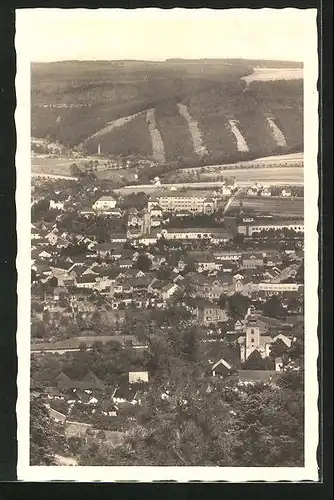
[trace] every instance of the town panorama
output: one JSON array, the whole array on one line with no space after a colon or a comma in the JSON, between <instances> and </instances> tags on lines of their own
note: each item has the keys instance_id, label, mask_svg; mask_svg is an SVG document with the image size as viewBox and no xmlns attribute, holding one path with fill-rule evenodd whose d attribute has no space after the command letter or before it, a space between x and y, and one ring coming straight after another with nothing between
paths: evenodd
<instances>
[{"instance_id":1,"label":"town panorama","mask_svg":"<svg viewBox=\"0 0 334 500\"><path fill-rule=\"evenodd\" d=\"M303 64L280 61L176 59L158 63L139 61L32 63L31 74L31 372L30 465L107 465L259 467L302 467L304 462L304 303Z\"/></svg>"}]
</instances>

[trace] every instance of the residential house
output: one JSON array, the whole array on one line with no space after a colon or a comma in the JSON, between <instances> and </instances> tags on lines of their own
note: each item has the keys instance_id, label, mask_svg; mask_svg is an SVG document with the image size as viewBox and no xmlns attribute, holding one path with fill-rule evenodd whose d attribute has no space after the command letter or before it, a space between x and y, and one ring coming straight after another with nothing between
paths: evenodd
<instances>
[{"instance_id":1,"label":"residential house","mask_svg":"<svg viewBox=\"0 0 334 500\"><path fill-rule=\"evenodd\" d=\"M129 259L119 259L117 262L117 266L121 269L131 269L133 265L133 261Z\"/></svg>"},{"instance_id":2,"label":"residential house","mask_svg":"<svg viewBox=\"0 0 334 500\"><path fill-rule=\"evenodd\" d=\"M232 371L232 366L226 361L222 358L215 363L211 367L211 373L212 377L216 377L216 376L220 377L224 377L224 378L230 375Z\"/></svg>"},{"instance_id":3,"label":"residential house","mask_svg":"<svg viewBox=\"0 0 334 500\"><path fill-rule=\"evenodd\" d=\"M97 285L96 279L96 275L94 274L92 275L78 276L76 279L76 287L79 288L84 288L93 290Z\"/></svg>"},{"instance_id":4,"label":"residential house","mask_svg":"<svg viewBox=\"0 0 334 500\"><path fill-rule=\"evenodd\" d=\"M257 196L259 192L259 188L257 186L254 186L250 187L247 191L247 196Z\"/></svg>"},{"instance_id":5,"label":"residential house","mask_svg":"<svg viewBox=\"0 0 334 500\"><path fill-rule=\"evenodd\" d=\"M242 255L242 253L234 250L214 250L213 254L215 258L216 259L220 261L228 261L237 262L241 259Z\"/></svg>"},{"instance_id":6,"label":"residential house","mask_svg":"<svg viewBox=\"0 0 334 500\"><path fill-rule=\"evenodd\" d=\"M103 243L95 245L93 249L94 251L99 257L104 258L108 257L112 255L114 250L114 245L111 243L105 242L107 243Z\"/></svg>"},{"instance_id":7,"label":"residential house","mask_svg":"<svg viewBox=\"0 0 334 500\"><path fill-rule=\"evenodd\" d=\"M154 205L150 205L149 210L149 211L151 218L155 218L154 217L161 219L163 215L163 212L161 207L157 204L152 204Z\"/></svg>"},{"instance_id":8,"label":"residential house","mask_svg":"<svg viewBox=\"0 0 334 500\"><path fill-rule=\"evenodd\" d=\"M148 383L148 376L149 376L147 371L133 371L129 372L129 383L130 385L134 384L143 383Z\"/></svg>"},{"instance_id":9,"label":"residential house","mask_svg":"<svg viewBox=\"0 0 334 500\"><path fill-rule=\"evenodd\" d=\"M115 199L111 196L102 196L93 204L92 208L98 212L102 212L110 210L115 208L117 203Z\"/></svg>"},{"instance_id":10,"label":"residential house","mask_svg":"<svg viewBox=\"0 0 334 500\"><path fill-rule=\"evenodd\" d=\"M291 197L292 194L290 189L286 188L284 188L283 190L282 188L281 195L281 196L286 197Z\"/></svg>"},{"instance_id":11,"label":"residential house","mask_svg":"<svg viewBox=\"0 0 334 500\"><path fill-rule=\"evenodd\" d=\"M126 231L118 233L113 233L110 238L111 242L114 243L125 243L127 240L127 235Z\"/></svg>"},{"instance_id":12,"label":"residential house","mask_svg":"<svg viewBox=\"0 0 334 500\"><path fill-rule=\"evenodd\" d=\"M162 288L161 292L161 296L164 301L169 300L175 293L179 288L179 287L177 284L173 283L169 283Z\"/></svg>"},{"instance_id":13,"label":"residential house","mask_svg":"<svg viewBox=\"0 0 334 500\"><path fill-rule=\"evenodd\" d=\"M258 267L263 267L264 263L264 260L262 255L257 255L253 253L243 253L241 263L242 263L242 267L246 269L255 269Z\"/></svg>"},{"instance_id":14,"label":"residential house","mask_svg":"<svg viewBox=\"0 0 334 500\"><path fill-rule=\"evenodd\" d=\"M271 195L271 191L269 187L264 187L262 191L261 192L261 196L266 197L270 197Z\"/></svg>"},{"instance_id":15,"label":"residential house","mask_svg":"<svg viewBox=\"0 0 334 500\"><path fill-rule=\"evenodd\" d=\"M220 322L224 322L228 321L228 318L226 310L221 309L219 305L213 303L207 300L198 300L196 306L196 310L195 310L198 321L204 325L210 325L211 323L215 324Z\"/></svg>"},{"instance_id":16,"label":"residential house","mask_svg":"<svg viewBox=\"0 0 334 500\"><path fill-rule=\"evenodd\" d=\"M66 248L70 245L70 242L67 240L60 238L58 238L56 244L57 249L61 249Z\"/></svg>"},{"instance_id":17,"label":"residential house","mask_svg":"<svg viewBox=\"0 0 334 500\"><path fill-rule=\"evenodd\" d=\"M233 277L228 274L222 274L216 277L206 276L202 274L194 273L190 273L185 276L185 284L189 284L190 288L190 292L192 296L196 296L209 299L210 300L218 300L222 294L227 292L233 284Z\"/></svg>"},{"instance_id":18,"label":"residential house","mask_svg":"<svg viewBox=\"0 0 334 500\"><path fill-rule=\"evenodd\" d=\"M97 377L93 372L89 371L82 379L78 380L74 380L68 377L65 373L61 372L57 379L57 385L58 389L62 390L66 390L70 389L71 390L75 389L86 390L96 390L101 391L105 390L105 385L102 380Z\"/></svg>"},{"instance_id":19,"label":"residential house","mask_svg":"<svg viewBox=\"0 0 334 500\"><path fill-rule=\"evenodd\" d=\"M57 242L59 237L56 233L56 231L50 231L52 232L48 232L44 237L46 241L47 240L50 245L56 245Z\"/></svg>"},{"instance_id":20,"label":"residential house","mask_svg":"<svg viewBox=\"0 0 334 500\"><path fill-rule=\"evenodd\" d=\"M59 201L50 200L49 209L52 210L64 210L64 202L62 201L57 200Z\"/></svg>"}]
</instances>

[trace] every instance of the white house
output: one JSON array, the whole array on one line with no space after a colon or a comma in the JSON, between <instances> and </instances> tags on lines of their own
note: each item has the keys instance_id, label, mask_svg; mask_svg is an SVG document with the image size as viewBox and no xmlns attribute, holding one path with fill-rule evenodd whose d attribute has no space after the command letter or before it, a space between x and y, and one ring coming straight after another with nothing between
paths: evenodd
<instances>
[{"instance_id":1,"label":"white house","mask_svg":"<svg viewBox=\"0 0 334 500\"><path fill-rule=\"evenodd\" d=\"M163 300L167 300L170 299L179 288L179 286L174 283L174 284L171 283L167 285L162 289L161 297L162 295Z\"/></svg>"},{"instance_id":2,"label":"white house","mask_svg":"<svg viewBox=\"0 0 334 500\"><path fill-rule=\"evenodd\" d=\"M148 383L148 372L146 371L132 371L134 372L129 372L129 384L140 383Z\"/></svg>"},{"instance_id":3,"label":"white house","mask_svg":"<svg viewBox=\"0 0 334 500\"><path fill-rule=\"evenodd\" d=\"M271 195L271 193L270 188L266 187L262 190L261 195L261 196L266 197L272 196Z\"/></svg>"},{"instance_id":4,"label":"white house","mask_svg":"<svg viewBox=\"0 0 334 500\"><path fill-rule=\"evenodd\" d=\"M281 195L284 197L291 197L291 190L289 189L284 189L281 191Z\"/></svg>"},{"instance_id":5,"label":"white house","mask_svg":"<svg viewBox=\"0 0 334 500\"><path fill-rule=\"evenodd\" d=\"M50 210L54 209L55 210L63 210L64 208L64 202L60 201L58 201L50 200L50 202L49 206Z\"/></svg>"},{"instance_id":6,"label":"white house","mask_svg":"<svg viewBox=\"0 0 334 500\"><path fill-rule=\"evenodd\" d=\"M111 196L102 196L93 204L92 208L97 211L104 211L108 210L113 209L116 207L116 200Z\"/></svg>"}]
</instances>

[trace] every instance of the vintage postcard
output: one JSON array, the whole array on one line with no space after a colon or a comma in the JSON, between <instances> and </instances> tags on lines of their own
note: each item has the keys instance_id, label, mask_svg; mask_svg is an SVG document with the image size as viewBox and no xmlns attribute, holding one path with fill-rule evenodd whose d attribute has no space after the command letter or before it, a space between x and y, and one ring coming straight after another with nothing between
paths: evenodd
<instances>
[{"instance_id":1,"label":"vintage postcard","mask_svg":"<svg viewBox=\"0 0 334 500\"><path fill-rule=\"evenodd\" d=\"M319 354L318 341L318 96L317 11L313 9L192 9L99 9L49 9L18 10L16 14L17 90L16 126L17 130L18 336L18 476L20 480L123 481L318 481L317 449L319 442L317 359Z\"/></svg>"}]
</instances>

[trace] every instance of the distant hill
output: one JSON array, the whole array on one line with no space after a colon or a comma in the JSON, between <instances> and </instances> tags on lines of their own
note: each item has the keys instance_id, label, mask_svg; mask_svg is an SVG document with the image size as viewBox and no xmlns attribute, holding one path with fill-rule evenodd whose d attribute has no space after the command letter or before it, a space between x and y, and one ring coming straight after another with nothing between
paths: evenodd
<instances>
[{"instance_id":1,"label":"distant hill","mask_svg":"<svg viewBox=\"0 0 334 500\"><path fill-rule=\"evenodd\" d=\"M235 59L176 60L171 59L163 62L137 61L70 61L50 63L33 63L31 76L32 90L32 136L59 142L70 148L83 150L89 153L96 153L99 147L102 154L138 155L152 157L161 163L168 162L197 165L215 162L229 162L250 159L258 156L303 151L303 93L302 64L282 61L262 61Z\"/></svg>"}]
</instances>

